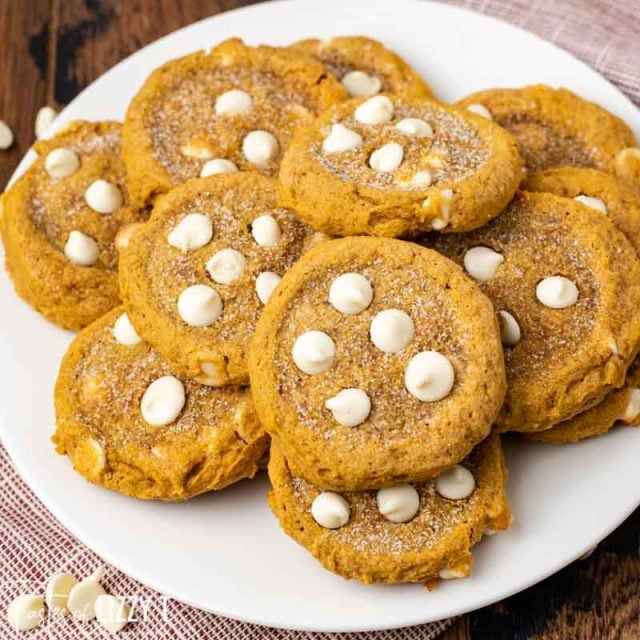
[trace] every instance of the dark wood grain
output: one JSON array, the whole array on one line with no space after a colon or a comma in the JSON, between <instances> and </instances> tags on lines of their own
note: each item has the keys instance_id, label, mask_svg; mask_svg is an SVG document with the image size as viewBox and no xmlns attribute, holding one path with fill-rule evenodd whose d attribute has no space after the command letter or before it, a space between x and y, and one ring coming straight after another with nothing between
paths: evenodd
<instances>
[{"instance_id":1,"label":"dark wood grain","mask_svg":"<svg viewBox=\"0 0 640 640\"><path fill-rule=\"evenodd\" d=\"M38 109L45 104L59 107L69 102L82 89L118 61L166 33L218 12L251 3L235 0L0 0L0 38L3 64L0 71L0 117L10 124L16 135L16 143L10 151L0 153L0 185L4 185L19 160L33 141L33 122ZM442 636L443 640L640 640L640 513L639 509L586 560L577 562L534 587L501 603L461 618Z\"/></svg>"}]
</instances>

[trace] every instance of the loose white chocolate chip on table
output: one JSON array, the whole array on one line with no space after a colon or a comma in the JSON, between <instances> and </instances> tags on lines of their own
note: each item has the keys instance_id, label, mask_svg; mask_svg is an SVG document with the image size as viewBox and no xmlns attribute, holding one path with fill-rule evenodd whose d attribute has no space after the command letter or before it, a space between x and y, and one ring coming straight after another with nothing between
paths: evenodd
<instances>
[{"instance_id":1,"label":"loose white chocolate chip on table","mask_svg":"<svg viewBox=\"0 0 640 640\"><path fill-rule=\"evenodd\" d=\"M244 270L246 263L246 258L242 253L236 250L227 248L219 251L210 258L206 264L206 268L213 281L219 284L229 284L241 276Z\"/></svg>"},{"instance_id":2,"label":"loose white chocolate chip on table","mask_svg":"<svg viewBox=\"0 0 640 640\"><path fill-rule=\"evenodd\" d=\"M404 349L411 341L415 333L413 321L407 313L397 309L389 309L378 313L373 319L370 326L370 336L373 343L376 347L386 353L396 353Z\"/></svg>"},{"instance_id":3,"label":"loose white chocolate chip on table","mask_svg":"<svg viewBox=\"0 0 640 640\"><path fill-rule=\"evenodd\" d=\"M429 137L433 136L433 129L429 123L422 119L418 118L404 118L395 125L396 129L407 135L418 137Z\"/></svg>"},{"instance_id":4,"label":"loose white chocolate chip on table","mask_svg":"<svg viewBox=\"0 0 640 640\"><path fill-rule=\"evenodd\" d=\"M204 327L212 325L221 315L223 307L222 301L218 292L208 285L200 284L196 284L187 288L180 294L177 304L178 312L183 321L189 325L195 327Z\"/></svg>"},{"instance_id":5,"label":"loose white chocolate chip on table","mask_svg":"<svg viewBox=\"0 0 640 640\"><path fill-rule=\"evenodd\" d=\"M431 402L440 400L449 395L454 383L454 370L448 358L437 351L424 351L413 356L406 367L404 379L406 389L415 397L424 402Z\"/></svg>"},{"instance_id":6,"label":"loose white chocolate chip on table","mask_svg":"<svg viewBox=\"0 0 640 640\"><path fill-rule=\"evenodd\" d=\"M194 141L181 146L180 149L181 154L187 157L203 160L206 160L212 158L213 154L212 150L206 143Z\"/></svg>"},{"instance_id":7,"label":"loose white chocolate chip on table","mask_svg":"<svg viewBox=\"0 0 640 640\"><path fill-rule=\"evenodd\" d=\"M521 330L518 323L515 318L510 312L503 310L499 310L498 312L501 335L501 340L503 345L509 347L515 346L521 340Z\"/></svg>"},{"instance_id":8,"label":"loose white chocolate chip on table","mask_svg":"<svg viewBox=\"0 0 640 640\"><path fill-rule=\"evenodd\" d=\"M323 140L322 149L325 154L330 154L353 150L363 145L363 139L361 135L341 124L332 124L329 135Z\"/></svg>"},{"instance_id":9,"label":"loose white chocolate chip on table","mask_svg":"<svg viewBox=\"0 0 640 640\"><path fill-rule=\"evenodd\" d=\"M359 105L354 112L354 116L357 121L362 124L372 125L381 124L390 121L393 116L394 108L393 102L386 96L374 96Z\"/></svg>"},{"instance_id":10,"label":"loose white chocolate chip on table","mask_svg":"<svg viewBox=\"0 0 640 640\"><path fill-rule=\"evenodd\" d=\"M91 620L95 618L95 603L98 597L106 593L100 582L104 574L104 569L100 568L93 573L93 574L76 584L71 590L68 597L67 606L74 618L83 621Z\"/></svg>"},{"instance_id":11,"label":"loose white chocolate chip on table","mask_svg":"<svg viewBox=\"0 0 640 640\"><path fill-rule=\"evenodd\" d=\"M90 266L94 264L98 258L99 254L99 247L97 243L94 239L79 231L73 229L69 235L66 243L64 249L65 256L73 263L82 266Z\"/></svg>"},{"instance_id":12,"label":"loose white chocolate chip on table","mask_svg":"<svg viewBox=\"0 0 640 640\"><path fill-rule=\"evenodd\" d=\"M266 214L258 217L251 223L251 232L254 239L258 245L265 247L275 247L278 243L282 234L280 227L276 219L270 215Z\"/></svg>"},{"instance_id":13,"label":"loose white chocolate chip on table","mask_svg":"<svg viewBox=\"0 0 640 640\"><path fill-rule=\"evenodd\" d=\"M52 614L57 615L65 615L69 613L68 604L69 593L78 582L74 575L63 573L57 573L50 577L45 590L45 598L47 606Z\"/></svg>"},{"instance_id":14,"label":"loose white chocolate chip on table","mask_svg":"<svg viewBox=\"0 0 640 640\"><path fill-rule=\"evenodd\" d=\"M445 568L440 571L438 575L440 579L444 579L444 580L464 578L467 574L459 570Z\"/></svg>"},{"instance_id":15,"label":"loose white chocolate chip on table","mask_svg":"<svg viewBox=\"0 0 640 640\"><path fill-rule=\"evenodd\" d=\"M371 408L371 402L367 393L360 389L354 388L349 388L341 391L336 395L326 401L325 407L331 411L334 418L341 426L350 427L354 427L360 425L368 418Z\"/></svg>"},{"instance_id":16,"label":"loose white chocolate chip on table","mask_svg":"<svg viewBox=\"0 0 640 640\"><path fill-rule=\"evenodd\" d=\"M349 521L350 513L350 508L349 504L344 497L336 493L327 491L319 494L314 500L311 507L311 514L314 519L320 526L330 529L336 529L342 527Z\"/></svg>"},{"instance_id":17,"label":"loose white chocolate chip on table","mask_svg":"<svg viewBox=\"0 0 640 640\"><path fill-rule=\"evenodd\" d=\"M401 164L404 156L404 152L402 146L396 142L392 142L384 145L371 154L369 160L369 166L376 171L388 173L397 169Z\"/></svg>"},{"instance_id":18,"label":"loose white chocolate chip on table","mask_svg":"<svg viewBox=\"0 0 640 640\"><path fill-rule=\"evenodd\" d=\"M4 121L0 120L0 150L5 150L10 148L13 143L14 139L14 135L12 131L8 125Z\"/></svg>"},{"instance_id":19,"label":"loose white chocolate chip on table","mask_svg":"<svg viewBox=\"0 0 640 640\"><path fill-rule=\"evenodd\" d=\"M467 110L475 114L483 117L490 120L493 120L492 115L488 108L481 104L477 103L474 103L467 106Z\"/></svg>"},{"instance_id":20,"label":"loose white chocolate chip on table","mask_svg":"<svg viewBox=\"0 0 640 640\"><path fill-rule=\"evenodd\" d=\"M89 207L95 211L102 214L110 214L115 212L122 204L123 198L120 189L112 183L102 179L98 179L91 184L85 191L85 200Z\"/></svg>"},{"instance_id":21,"label":"loose white chocolate chip on table","mask_svg":"<svg viewBox=\"0 0 640 640\"><path fill-rule=\"evenodd\" d=\"M567 278L562 276L552 276L543 279L536 285L536 298L543 304L548 307L556 309L564 309L576 303L579 296L579 292L574 282Z\"/></svg>"},{"instance_id":22,"label":"loose white chocolate chip on table","mask_svg":"<svg viewBox=\"0 0 640 640\"><path fill-rule=\"evenodd\" d=\"M464 266L467 273L480 282L485 282L494 277L499 267L504 261L504 257L499 253L487 247L481 246L470 248L465 254L464 259Z\"/></svg>"},{"instance_id":23,"label":"loose white chocolate chip on table","mask_svg":"<svg viewBox=\"0 0 640 640\"><path fill-rule=\"evenodd\" d=\"M73 150L63 147L59 147L49 152L46 157L44 163L45 169L50 177L56 179L66 178L74 174L80 167L80 160L78 156Z\"/></svg>"},{"instance_id":24,"label":"loose white chocolate chip on table","mask_svg":"<svg viewBox=\"0 0 640 640\"><path fill-rule=\"evenodd\" d=\"M107 594L99 595L95 602L95 613L98 623L104 628L111 633L118 633L128 624L131 614L131 610L128 604L120 598Z\"/></svg>"},{"instance_id":25,"label":"loose white chocolate chip on table","mask_svg":"<svg viewBox=\"0 0 640 640\"><path fill-rule=\"evenodd\" d=\"M218 96L215 105L215 111L216 115L221 115L228 116L246 113L251 109L252 103L252 99L250 95L244 91L240 90L230 90Z\"/></svg>"},{"instance_id":26,"label":"loose white chocolate chip on table","mask_svg":"<svg viewBox=\"0 0 640 640\"><path fill-rule=\"evenodd\" d=\"M395 486L381 489L376 493L376 500L379 512L388 520L395 523L404 523L412 520L418 511L420 504L420 498L418 493L412 485L408 484L403 484Z\"/></svg>"},{"instance_id":27,"label":"loose white chocolate chip on table","mask_svg":"<svg viewBox=\"0 0 640 640\"><path fill-rule=\"evenodd\" d=\"M140 337L131 323L126 313L122 313L117 319L113 328L113 335L116 341L121 344L127 346L132 346L142 342Z\"/></svg>"},{"instance_id":28,"label":"loose white chocolate chip on table","mask_svg":"<svg viewBox=\"0 0 640 640\"><path fill-rule=\"evenodd\" d=\"M473 474L463 466L458 464L449 469L438 476L435 481L435 486L436 490L442 497L453 500L465 499L471 495L475 488L475 480Z\"/></svg>"},{"instance_id":29,"label":"loose white chocolate chip on table","mask_svg":"<svg viewBox=\"0 0 640 640\"><path fill-rule=\"evenodd\" d=\"M48 106L43 106L38 112L36 116L34 128L35 132L37 138L41 138L57 116L57 112L52 108Z\"/></svg>"},{"instance_id":30,"label":"loose white chocolate chip on table","mask_svg":"<svg viewBox=\"0 0 640 640\"><path fill-rule=\"evenodd\" d=\"M266 304L275 289L281 280L281 276L274 272L267 271L260 273L256 279L256 283L255 286L257 295L262 304Z\"/></svg>"},{"instance_id":31,"label":"loose white chocolate chip on table","mask_svg":"<svg viewBox=\"0 0 640 640\"><path fill-rule=\"evenodd\" d=\"M278 152L279 146L277 139L270 132L258 130L251 132L244 137L242 144L242 151L245 158L251 163L259 167L266 167L276 156Z\"/></svg>"},{"instance_id":32,"label":"loose white chocolate chip on table","mask_svg":"<svg viewBox=\"0 0 640 640\"><path fill-rule=\"evenodd\" d=\"M346 73L340 81L351 97L366 97L379 93L382 87L382 81L375 75L356 70Z\"/></svg>"},{"instance_id":33,"label":"loose white chocolate chip on table","mask_svg":"<svg viewBox=\"0 0 640 640\"><path fill-rule=\"evenodd\" d=\"M200 173L200 177L208 177L214 175L237 172L238 170L237 166L232 161L221 158L215 158L207 161L203 166Z\"/></svg>"},{"instance_id":34,"label":"loose white chocolate chip on table","mask_svg":"<svg viewBox=\"0 0 640 640\"><path fill-rule=\"evenodd\" d=\"M581 194L574 197L574 200L579 202L602 213L606 215L608 212L606 205L602 200L598 198Z\"/></svg>"},{"instance_id":35,"label":"loose white chocolate chip on table","mask_svg":"<svg viewBox=\"0 0 640 640\"><path fill-rule=\"evenodd\" d=\"M345 273L334 279L330 287L328 299L331 305L338 311L344 314L351 315L360 313L369 307L373 298L373 289L369 280L360 274L356 273Z\"/></svg>"},{"instance_id":36,"label":"loose white chocolate chip on table","mask_svg":"<svg viewBox=\"0 0 640 640\"><path fill-rule=\"evenodd\" d=\"M24 594L15 598L9 605L7 609L7 616L9 625L16 631L27 631L36 628L44 620L45 614L45 605L42 597L36 594Z\"/></svg>"},{"instance_id":37,"label":"loose white chocolate chip on table","mask_svg":"<svg viewBox=\"0 0 640 640\"><path fill-rule=\"evenodd\" d=\"M295 341L292 350L292 355L294 362L299 369L306 374L311 375L322 373L328 370L332 367L336 351L336 346L332 338L325 333L320 331L313 330L301 334Z\"/></svg>"},{"instance_id":38,"label":"loose white chocolate chip on table","mask_svg":"<svg viewBox=\"0 0 640 640\"><path fill-rule=\"evenodd\" d=\"M629 398L622 419L628 422L635 420L640 414L640 389L632 389L629 395Z\"/></svg>"},{"instance_id":39,"label":"loose white chocolate chip on table","mask_svg":"<svg viewBox=\"0 0 640 640\"><path fill-rule=\"evenodd\" d=\"M143 419L151 426L163 426L174 422L180 414L185 404L185 391L182 382L172 375L167 375L154 380L146 389L141 399L140 408Z\"/></svg>"},{"instance_id":40,"label":"loose white chocolate chip on table","mask_svg":"<svg viewBox=\"0 0 640 640\"><path fill-rule=\"evenodd\" d=\"M190 213L185 216L172 230L167 236L167 240L169 244L183 252L198 249L209 243L213 235L213 226L210 218L204 214L196 213Z\"/></svg>"}]
</instances>

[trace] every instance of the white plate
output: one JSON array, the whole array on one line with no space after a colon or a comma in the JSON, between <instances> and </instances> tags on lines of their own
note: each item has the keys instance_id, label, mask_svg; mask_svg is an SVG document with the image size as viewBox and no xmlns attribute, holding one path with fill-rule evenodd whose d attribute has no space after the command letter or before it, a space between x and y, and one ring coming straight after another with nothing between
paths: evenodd
<instances>
[{"instance_id":1,"label":"white plate","mask_svg":"<svg viewBox=\"0 0 640 640\"><path fill-rule=\"evenodd\" d=\"M323 570L305 550L281 533L266 504L267 481L245 482L226 491L177 505L139 502L93 486L75 475L66 459L56 455L48 439L54 426L52 394L57 368L71 335L47 323L17 298L5 274L0 277L0 434L16 466L44 503L69 530L113 565L159 591L200 608L242 620L280 627L328 631L371 630L416 624L466 612L508 596L540 580L571 562L615 528L640 503L640 429L620 429L605 437L572 446L558 447L513 443L508 446L509 490L516 519L513 528L478 545L473 578L442 583L434 593L416 585L366 587L337 577ZM407 0L354 2L323 0L319 2L269 3L227 13L187 27L150 45L110 70L80 95L56 121L56 128L75 118L122 118L129 100L149 72L163 61L238 35L253 43L283 44L305 36L362 33L379 38L408 59L431 83L440 97L453 100L475 89L540 82L567 86L615 112L640 133L640 114L620 92L589 68L566 53L528 33L498 21L449 6Z\"/></svg>"}]
</instances>

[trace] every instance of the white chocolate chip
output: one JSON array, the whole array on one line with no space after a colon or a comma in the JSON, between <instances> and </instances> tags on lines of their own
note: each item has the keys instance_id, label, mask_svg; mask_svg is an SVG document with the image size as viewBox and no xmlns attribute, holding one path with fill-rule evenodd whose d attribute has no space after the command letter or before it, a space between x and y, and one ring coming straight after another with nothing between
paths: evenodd
<instances>
[{"instance_id":1,"label":"white chocolate chip","mask_svg":"<svg viewBox=\"0 0 640 640\"><path fill-rule=\"evenodd\" d=\"M353 150L363 145L363 139L361 135L341 124L332 124L329 135L323 141L322 147L323 153L328 154L336 153Z\"/></svg>"},{"instance_id":2,"label":"white chocolate chip","mask_svg":"<svg viewBox=\"0 0 640 640\"><path fill-rule=\"evenodd\" d=\"M354 427L360 425L368 418L371 408L371 402L369 396L363 390L355 388L349 388L341 391L336 395L326 401L325 407L331 411L334 418L341 426L350 427Z\"/></svg>"},{"instance_id":3,"label":"white chocolate chip","mask_svg":"<svg viewBox=\"0 0 640 640\"><path fill-rule=\"evenodd\" d=\"M478 103L474 103L467 106L467 110L470 112L483 117L489 120L493 120L492 114L487 107Z\"/></svg>"},{"instance_id":4,"label":"white chocolate chip","mask_svg":"<svg viewBox=\"0 0 640 640\"><path fill-rule=\"evenodd\" d=\"M338 311L344 314L351 315L360 313L369 307L373 298L373 290L370 281L360 274L351 272L343 274L334 279L330 287L328 299L331 305Z\"/></svg>"},{"instance_id":5,"label":"white chocolate chip","mask_svg":"<svg viewBox=\"0 0 640 640\"><path fill-rule=\"evenodd\" d=\"M279 146L277 139L270 133L266 131L257 130L251 132L244 137L242 144L242 151L247 161L259 167L264 168L275 158L278 152Z\"/></svg>"},{"instance_id":6,"label":"white chocolate chip","mask_svg":"<svg viewBox=\"0 0 640 640\"><path fill-rule=\"evenodd\" d=\"M445 568L440 571L438 575L440 579L448 580L451 579L458 579L466 577L466 573L459 570Z\"/></svg>"},{"instance_id":7,"label":"white chocolate chip","mask_svg":"<svg viewBox=\"0 0 640 640\"><path fill-rule=\"evenodd\" d=\"M77 230L72 230L69 235L66 243L64 249L65 256L73 263L82 266L90 266L94 264L98 258L99 254L99 247L96 241L89 236Z\"/></svg>"},{"instance_id":8,"label":"white chocolate chip","mask_svg":"<svg viewBox=\"0 0 640 640\"><path fill-rule=\"evenodd\" d=\"M0 150L5 150L10 148L13 143L14 139L14 135L12 131L8 125L4 121L0 120Z\"/></svg>"},{"instance_id":9,"label":"white chocolate chip","mask_svg":"<svg viewBox=\"0 0 640 640\"><path fill-rule=\"evenodd\" d=\"M631 158L635 160L640 160L640 148L636 147L628 147L619 151L616 156L616 163L624 164Z\"/></svg>"},{"instance_id":10,"label":"white chocolate chip","mask_svg":"<svg viewBox=\"0 0 640 640\"><path fill-rule=\"evenodd\" d=\"M608 342L607 345L610 350L613 354L618 355L619 351L617 343L615 339L611 338Z\"/></svg>"},{"instance_id":11,"label":"white chocolate chip","mask_svg":"<svg viewBox=\"0 0 640 640\"><path fill-rule=\"evenodd\" d=\"M336 529L342 527L349 521L350 513L350 507L348 502L340 495L336 493L327 491L319 494L314 500L311 507L311 514L314 519L320 526L330 529Z\"/></svg>"},{"instance_id":12,"label":"white chocolate chip","mask_svg":"<svg viewBox=\"0 0 640 640\"><path fill-rule=\"evenodd\" d=\"M424 351L413 356L406 367L404 379L407 390L415 397L424 402L431 402L440 400L449 395L454 383L454 370L448 358L437 351Z\"/></svg>"},{"instance_id":13,"label":"white chocolate chip","mask_svg":"<svg viewBox=\"0 0 640 640\"><path fill-rule=\"evenodd\" d=\"M121 344L127 346L132 346L142 342L140 337L131 323L126 313L122 313L115 322L112 332L116 341Z\"/></svg>"},{"instance_id":14,"label":"white chocolate chip","mask_svg":"<svg viewBox=\"0 0 640 640\"><path fill-rule=\"evenodd\" d=\"M538 284L536 288L536 298L543 304L548 307L556 309L563 309L575 304L579 296L579 292L574 282L567 278L562 276L553 276L542 279Z\"/></svg>"},{"instance_id":15,"label":"white chocolate chip","mask_svg":"<svg viewBox=\"0 0 640 640\"><path fill-rule=\"evenodd\" d=\"M189 325L195 327L204 327L212 325L221 315L223 307L222 301L218 292L208 285L201 284L197 284L186 288L179 296L177 304L178 312L183 321Z\"/></svg>"},{"instance_id":16,"label":"white chocolate chip","mask_svg":"<svg viewBox=\"0 0 640 640\"><path fill-rule=\"evenodd\" d=\"M213 152L208 144L198 141L193 141L179 147L181 154L187 157L196 159L205 160L212 158Z\"/></svg>"},{"instance_id":17,"label":"white chocolate chip","mask_svg":"<svg viewBox=\"0 0 640 640\"><path fill-rule=\"evenodd\" d=\"M382 81L375 75L356 70L346 73L340 81L351 97L366 97L379 93L382 87Z\"/></svg>"},{"instance_id":18,"label":"white chocolate chip","mask_svg":"<svg viewBox=\"0 0 640 640\"><path fill-rule=\"evenodd\" d=\"M237 172L238 170L237 166L232 161L221 158L215 158L207 161L203 166L200 173L200 177L208 177L214 175Z\"/></svg>"},{"instance_id":19,"label":"white chocolate chip","mask_svg":"<svg viewBox=\"0 0 640 640\"><path fill-rule=\"evenodd\" d=\"M336 351L336 346L332 338L325 333L320 331L313 330L304 333L295 340L292 350L292 357L297 367L303 372L309 375L319 374L328 370L332 367Z\"/></svg>"},{"instance_id":20,"label":"white chocolate chip","mask_svg":"<svg viewBox=\"0 0 640 640\"><path fill-rule=\"evenodd\" d=\"M381 124L390 121L393 116L394 108L393 102L386 96L375 96L365 101L358 106L354 112L355 120L363 124L372 125Z\"/></svg>"},{"instance_id":21,"label":"white chocolate chip","mask_svg":"<svg viewBox=\"0 0 640 640\"><path fill-rule=\"evenodd\" d=\"M98 179L91 184L85 191L85 200L89 207L95 211L102 214L110 214L115 212L122 204L123 198L120 189L112 183L102 179Z\"/></svg>"},{"instance_id":22,"label":"white chocolate chip","mask_svg":"<svg viewBox=\"0 0 640 640\"><path fill-rule=\"evenodd\" d=\"M16 631L27 631L35 628L41 624L45 616L45 605L42 597L36 594L24 594L15 598L9 605L7 609L7 616L9 625Z\"/></svg>"},{"instance_id":23,"label":"white chocolate chip","mask_svg":"<svg viewBox=\"0 0 640 640\"><path fill-rule=\"evenodd\" d=\"M413 322L410 316L403 311L396 309L387 309L377 314L373 319L370 326L370 337L374 345L379 349L386 353L396 353L402 351L410 342L413 338L415 332Z\"/></svg>"},{"instance_id":24,"label":"white chocolate chip","mask_svg":"<svg viewBox=\"0 0 640 640\"><path fill-rule=\"evenodd\" d=\"M277 221L273 216L265 214L258 217L251 223L251 232L254 239L258 245L265 247L275 247L281 238L282 233L279 225Z\"/></svg>"},{"instance_id":25,"label":"white chocolate chip","mask_svg":"<svg viewBox=\"0 0 640 640\"><path fill-rule=\"evenodd\" d=\"M418 118L404 118L395 125L395 128L407 135L420 138L433 136L433 129L429 123L422 119Z\"/></svg>"},{"instance_id":26,"label":"white chocolate chip","mask_svg":"<svg viewBox=\"0 0 640 640\"><path fill-rule=\"evenodd\" d=\"M215 111L216 115L231 116L246 113L251 109L252 103L252 99L250 95L244 91L240 90L230 90L218 96L215 105Z\"/></svg>"},{"instance_id":27,"label":"white chocolate chip","mask_svg":"<svg viewBox=\"0 0 640 640\"><path fill-rule=\"evenodd\" d=\"M606 215L608 212L606 205L602 200L598 198L581 194L574 197L574 200L579 202Z\"/></svg>"},{"instance_id":28,"label":"white chocolate chip","mask_svg":"<svg viewBox=\"0 0 640 640\"><path fill-rule=\"evenodd\" d=\"M631 422L635 420L640 414L640 389L632 389L629 395L629 397L625 411L622 417L623 421Z\"/></svg>"},{"instance_id":29,"label":"white chocolate chip","mask_svg":"<svg viewBox=\"0 0 640 640\"><path fill-rule=\"evenodd\" d=\"M453 191L450 189L442 189L439 194L440 198L439 202L440 212L439 210L440 216L433 219L431 225L433 230L442 230L449 224L450 218L450 207L453 196ZM431 199L429 196L423 203L423 207L431 207Z\"/></svg>"},{"instance_id":30,"label":"white chocolate chip","mask_svg":"<svg viewBox=\"0 0 640 640\"><path fill-rule=\"evenodd\" d=\"M391 142L384 145L371 154L369 160L369 166L376 171L388 173L397 169L403 161L404 153L402 146L395 142Z\"/></svg>"},{"instance_id":31,"label":"white chocolate chip","mask_svg":"<svg viewBox=\"0 0 640 640\"><path fill-rule=\"evenodd\" d=\"M509 312L504 310L499 310L498 312L502 344L507 347L513 347L521 340L521 330L517 321L513 315Z\"/></svg>"},{"instance_id":32,"label":"white chocolate chip","mask_svg":"<svg viewBox=\"0 0 640 640\"><path fill-rule=\"evenodd\" d=\"M169 244L183 252L199 249L209 243L213 235L213 226L210 218L204 214L196 213L190 213L185 216L172 230L167 236L167 240Z\"/></svg>"},{"instance_id":33,"label":"white chocolate chip","mask_svg":"<svg viewBox=\"0 0 640 640\"><path fill-rule=\"evenodd\" d=\"M48 106L40 108L36 116L34 129L37 138L42 138L45 133L57 116L57 112L52 108Z\"/></svg>"},{"instance_id":34,"label":"white chocolate chip","mask_svg":"<svg viewBox=\"0 0 640 640\"><path fill-rule=\"evenodd\" d=\"M499 253L487 247L481 246L471 248L467 251L464 257L464 266L467 273L480 282L485 282L494 277L499 267L504 261L504 257Z\"/></svg>"},{"instance_id":35,"label":"white chocolate chip","mask_svg":"<svg viewBox=\"0 0 640 640\"><path fill-rule=\"evenodd\" d=\"M419 188L425 188L429 187L432 181L432 174L428 171L419 171L413 175L409 181L397 181L397 184L404 187Z\"/></svg>"},{"instance_id":36,"label":"white chocolate chip","mask_svg":"<svg viewBox=\"0 0 640 640\"><path fill-rule=\"evenodd\" d=\"M420 498L418 493L412 485L408 484L403 484L395 486L381 489L376 493L376 500L379 512L388 520L395 523L404 523L413 519L418 511L420 504Z\"/></svg>"},{"instance_id":37,"label":"white chocolate chip","mask_svg":"<svg viewBox=\"0 0 640 640\"><path fill-rule=\"evenodd\" d=\"M255 286L257 295L262 304L266 304L271 296L273 292L282 279L280 275L274 272L269 271L260 273L256 279L256 283Z\"/></svg>"},{"instance_id":38,"label":"white chocolate chip","mask_svg":"<svg viewBox=\"0 0 640 640\"><path fill-rule=\"evenodd\" d=\"M95 618L95 602L99 596L106 593L100 582L104 574L104 569L98 568L92 575L77 583L70 591L68 598L67 606L74 618L83 621L88 621Z\"/></svg>"},{"instance_id":39,"label":"white chocolate chip","mask_svg":"<svg viewBox=\"0 0 640 640\"><path fill-rule=\"evenodd\" d=\"M458 464L440 474L435 481L435 486L436 490L442 497L453 500L463 499L469 497L475 488L475 480L473 474L463 466Z\"/></svg>"},{"instance_id":40,"label":"white chocolate chip","mask_svg":"<svg viewBox=\"0 0 640 640\"><path fill-rule=\"evenodd\" d=\"M185 402L185 390L182 382L172 375L166 375L155 380L148 386L143 395L140 404L140 408L143 419L151 426L162 426L167 425L175 421L183 410Z\"/></svg>"},{"instance_id":41,"label":"white chocolate chip","mask_svg":"<svg viewBox=\"0 0 640 640\"><path fill-rule=\"evenodd\" d=\"M59 147L49 152L45 158L44 167L50 177L56 179L66 178L74 174L80 167L80 160L78 156L73 150L63 147Z\"/></svg>"},{"instance_id":42,"label":"white chocolate chip","mask_svg":"<svg viewBox=\"0 0 640 640\"><path fill-rule=\"evenodd\" d=\"M114 634L119 632L128 624L131 614L131 610L124 600L108 594L103 594L98 597L95 602L95 613L98 623L109 632Z\"/></svg>"},{"instance_id":43,"label":"white chocolate chip","mask_svg":"<svg viewBox=\"0 0 640 640\"><path fill-rule=\"evenodd\" d=\"M210 258L206 264L206 268L212 279L219 284L229 284L240 277L244 270L246 263L246 259L244 255L236 250L228 248L219 251Z\"/></svg>"},{"instance_id":44,"label":"white chocolate chip","mask_svg":"<svg viewBox=\"0 0 640 640\"><path fill-rule=\"evenodd\" d=\"M65 615L69 613L68 604L69 595L72 589L79 581L72 574L58 573L50 577L47 584L45 592L45 598L47 606L52 614L59 615Z\"/></svg>"}]
</instances>

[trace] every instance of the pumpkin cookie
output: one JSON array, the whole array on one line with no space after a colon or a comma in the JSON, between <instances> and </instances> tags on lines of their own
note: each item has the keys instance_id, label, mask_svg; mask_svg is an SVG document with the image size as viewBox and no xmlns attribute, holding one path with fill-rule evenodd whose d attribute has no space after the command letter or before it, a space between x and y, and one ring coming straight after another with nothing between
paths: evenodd
<instances>
[{"instance_id":1,"label":"pumpkin cookie","mask_svg":"<svg viewBox=\"0 0 640 640\"><path fill-rule=\"evenodd\" d=\"M253 477L268 446L268 439L255 414L249 389L239 387L214 389L174 375L160 355L139 338L122 309L117 307L80 333L71 345L62 362L55 390L57 429L52 439L59 453L68 455L76 471L92 482L131 496L148 499L181 500L209 490L221 489L243 478Z\"/></svg>"},{"instance_id":2,"label":"pumpkin cookie","mask_svg":"<svg viewBox=\"0 0 640 640\"><path fill-rule=\"evenodd\" d=\"M283 206L293 207L313 227L333 235L350 235L409 236L425 230L458 231L471 229L486 223L509 202L521 178L521 166L516 144L506 132L486 119L459 109L428 100L411 100L395 96L379 95L368 99L354 99L335 106L325 112L310 125L297 130L283 159L280 172L279 200Z\"/></svg>"},{"instance_id":3,"label":"pumpkin cookie","mask_svg":"<svg viewBox=\"0 0 640 640\"><path fill-rule=\"evenodd\" d=\"M408 63L395 53L376 40L362 36L341 36L325 41L317 39L306 39L293 44L288 48L309 54L321 62L343 86L351 97L367 97L383 92L398 94L410 98L432 98L433 94L430 88Z\"/></svg>"},{"instance_id":4,"label":"pumpkin cookie","mask_svg":"<svg viewBox=\"0 0 640 640\"><path fill-rule=\"evenodd\" d=\"M115 122L94 122L78 121L71 124L52 139L39 141L33 146L39 157L27 171L2 197L3 214L1 224L6 256L6 266L18 294L47 319L64 328L76 330L85 326L118 304L116 234L120 226L144 219L142 213L130 205L124 165L120 157L121 125Z\"/></svg>"},{"instance_id":5,"label":"pumpkin cookie","mask_svg":"<svg viewBox=\"0 0 640 640\"><path fill-rule=\"evenodd\" d=\"M434 252L408 242L375 238L347 238L328 242L305 255L284 277L258 322L251 346L249 368L257 412L266 429L277 437L293 473L321 487L338 490L360 490L428 479L464 458L479 441L486 437L503 401L505 388L504 365L498 325L491 303L455 264Z\"/></svg>"},{"instance_id":6,"label":"pumpkin cookie","mask_svg":"<svg viewBox=\"0 0 640 640\"><path fill-rule=\"evenodd\" d=\"M354 492L340 494L324 491L294 475L277 443L272 448L268 472L274 489L269 494L270 505L285 532L308 550L329 570L349 579L356 579L366 583L429 582L438 578L446 579L467 577L471 572L472 560L470 548L483 537L508 528L511 518L504 486L507 474L499 437L495 434L478 446L463 462L433 480L418 484L402 484L376 491Z\"/></svg>"},{"instance_id":7,"label":"pumpkin cookie","mask_svg":"<svg viewBox=\"0 0 640 640\"><path fill-rule=\"evenodd\" d=\"M275 181L256 172L247 172L192 180L176 188L157 202L149 222L134 231L127 247L122 251L120 285L125 306L139 334L157 349L177 372L213 386L247 382L246 351L256 323L264 304L282 276L314 239L314 235L291 211L275 207Z\"/></svg>"},{"instance_id":8,"label":"pumpkin cookie","mask_svg":"<svg viewBox=\"0 0 640 640\"><path fill-rule=\"evenodd\" d=\"M640 264L630 243L605 215L576 202L550 193L524 193L518 195L507 209L486 227L467 234L444 236L433 234L424 243L460 263L492 300L500 317L505 354L508 386L506 400L497 422L504 431L541 431L570 418L600 401L611 389L622 385L626 371L640 346L640 316L636 313L640 302Z\"/></svg>"},{"instance_id":9,"label":"pumpkin cookie","mask_svg":"<svg viewBox=\"0 0 640 640\"><path fill-rule=\"evenodd\" d=\"M310 122L318 112L345 98L347 93L324 66L309 56L290 50L265 46L247 47L240 39L230 39L208 51L198 52L169 62L154 71L131 102L125 122L123 151L134 200L141 204L150 204L159 195L190 178L218 173L249 169L257 169L269 175L276 175L282 154L286 148L293 130Z\"/></svg>"}]
</instances>

